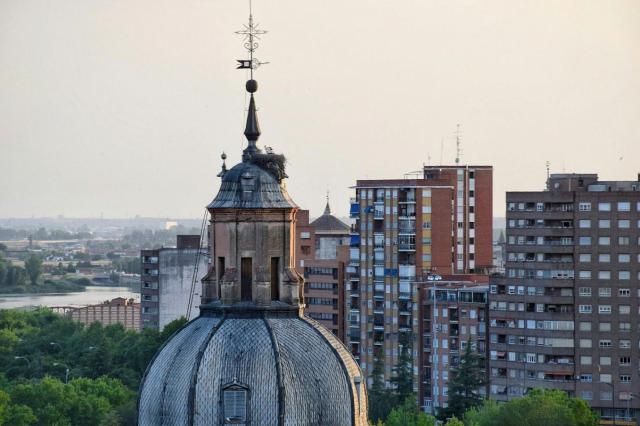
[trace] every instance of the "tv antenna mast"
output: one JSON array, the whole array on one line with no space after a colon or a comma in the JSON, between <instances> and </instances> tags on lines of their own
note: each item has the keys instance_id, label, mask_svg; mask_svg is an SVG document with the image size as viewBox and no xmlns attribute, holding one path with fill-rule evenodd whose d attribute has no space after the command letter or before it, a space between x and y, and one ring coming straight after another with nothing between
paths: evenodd
<instances>
[{"instance_id":1,"label":"tv antenna mast","mask_svg":"<svg viewBox=\"0 0 640 426\"><path fill-rule=\"evenodd\" d=\"M461 154L461 139L460 128L460 124L456 124L456 131L455 135L456 139L456 153L455 164L459 166Z\"/></svg>"}]
</instances>

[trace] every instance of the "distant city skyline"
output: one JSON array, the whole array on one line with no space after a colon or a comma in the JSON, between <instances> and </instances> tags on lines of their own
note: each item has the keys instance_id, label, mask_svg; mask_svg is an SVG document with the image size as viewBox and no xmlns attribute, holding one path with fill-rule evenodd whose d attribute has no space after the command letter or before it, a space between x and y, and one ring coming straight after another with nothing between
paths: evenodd
<instances>
[{"instance_id":1,"label":"distant city skyline","mask_svg":"<svg viewBox=\"0 0 640 426\"><path fill-rule=\"evenodd\" d=\"M640 2L573 1L543 2L512 1L400 2L365 1L308 3L289 0L254 0L254 17L266 31L256 57L270 62L255 73L261 87L256 96L262 133L260 143L288 156L288 192L313 217L321 215L328 189L335 216L348 217L349 197L357 179L392 179L422 168L422 164L454 164L456 124L461 123L462 145L461 163L494 165L494 216L505 216L505 191L536 191L545 178L547 160L552 172L598 173L602 180L637 180L640 126ZM236 164L244 143L245 71L235 71L235 60L247 56L236 32L246 20L248 4L240 1L126 2L105 3L64 0L52 4L36 0L0 2L0 171L0 217L64 216L69 217L163 217L198 218L215 195L223 150L228 156L227 165Z\"/></svg>"}]
</instances>

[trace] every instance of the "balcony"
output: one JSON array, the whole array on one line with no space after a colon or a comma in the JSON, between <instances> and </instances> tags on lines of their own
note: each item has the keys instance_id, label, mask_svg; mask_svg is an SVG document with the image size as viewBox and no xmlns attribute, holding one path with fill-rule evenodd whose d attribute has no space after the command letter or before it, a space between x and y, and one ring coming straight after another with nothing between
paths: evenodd
<instances>
[{"instance_id":1,"label":"balcony","mask_svg":"<svg viewBox=\"0 0 640 426\"><path fill-rule=\"evenodd\" d=\"M398 250L401 251L414 251L416 250L416 246L415 243L398 243Z\"/></svg>"}]
</instances>

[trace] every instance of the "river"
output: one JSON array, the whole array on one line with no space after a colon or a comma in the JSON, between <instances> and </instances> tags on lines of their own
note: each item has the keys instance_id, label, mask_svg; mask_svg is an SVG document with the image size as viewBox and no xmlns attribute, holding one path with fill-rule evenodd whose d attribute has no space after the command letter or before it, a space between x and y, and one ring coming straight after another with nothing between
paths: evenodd
<instances>
[{"instance_id":1,"label":"river","mask_svg":"<svg viewBox=\"0 0 640 426\"><path fill-rule=\"evenodd\" d=\"M73 306L78 307L93 304L98 304L117 297L132 298L137 302L141 301L139 292L133 292L131 287L103 287L87 286L86 291L80 292L60 293L20 294L0 294L0 309L6 309L19 308L33 306Z\"/></svg>"}]
</instances>

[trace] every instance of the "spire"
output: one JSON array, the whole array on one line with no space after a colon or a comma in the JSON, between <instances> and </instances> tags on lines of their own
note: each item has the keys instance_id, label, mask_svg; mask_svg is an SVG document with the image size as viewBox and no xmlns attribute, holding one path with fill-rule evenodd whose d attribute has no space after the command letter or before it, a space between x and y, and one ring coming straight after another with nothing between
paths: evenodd
<instances>
[{"instance_id":1,"label":"spire","mask_svg":"<svg viewBox=\"0 0 640 426\"><path fill-rule=\"evenodd\" d=\"M327 190L326 201L326 206L323 215L330 215L331 213L331 211L329 203L329 193Z\"/></svg>"},{"instance_id":2,"label":"spire","mask_svg":"<svg viewBox=\"0 0 640 426\"><path fill-rule=\"evenodd\" d=\"M260 136L261 133L257 115L257 110L255 105L255 101L253 93L257 90L257 82L254 80L249 80L246 84L246 89L251 94L249 107L247 115L247 119L244 134L248 142L248 146L243 152L243 160L247 160L250 155L261 152L259 148L256 146L256 142Z\"/></svg>"}]
</instances>

